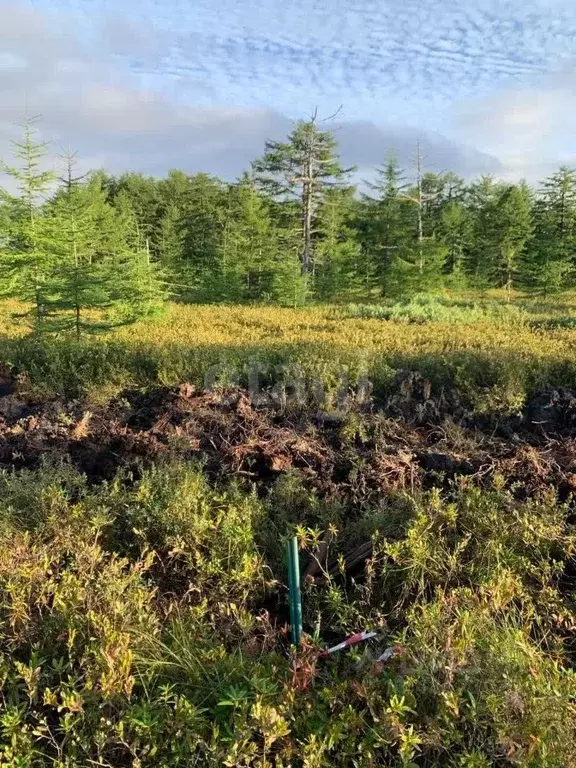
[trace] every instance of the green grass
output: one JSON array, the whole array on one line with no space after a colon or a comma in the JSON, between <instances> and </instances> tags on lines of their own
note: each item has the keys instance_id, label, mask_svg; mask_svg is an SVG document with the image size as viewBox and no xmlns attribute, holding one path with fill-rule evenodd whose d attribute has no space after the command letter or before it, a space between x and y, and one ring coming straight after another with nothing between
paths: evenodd
<instances>
[{"instance_id":1,"label":"green grass","mask_svg":"<svg viewBox=\"0 0 576 768\"><path fill-rule=\"evenodd\" d=\"M450 299L441 297L422 295L403 300L393 300L383 301L377 304L349 304L343 310L343 315L352 318L373 318L396 322L417 323L421 324L436 322L453 324L472 323L509 323L521 325L529 322L530 310L525 304L511 304L490 300L478 300Z\"/></svg>"}]
</instances>

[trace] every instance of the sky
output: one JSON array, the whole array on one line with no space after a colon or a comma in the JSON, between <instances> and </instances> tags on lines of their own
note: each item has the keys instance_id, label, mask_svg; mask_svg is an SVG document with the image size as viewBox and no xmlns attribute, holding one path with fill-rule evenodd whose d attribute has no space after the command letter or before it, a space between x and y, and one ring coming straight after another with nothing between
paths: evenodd
<instances>
[{"instance_id":1,"label":"sky","mask_svg":"<svg viewBox=\"0 0 576 768\"><path fill-rule=\"evenodd\" d=\"M14 124L24 113L41 114L42 136L53 143L54 152L69 144L78 150L83 167L103 167L115 172L131 169L161 175L173 166L235 178L263 148L265 139L283 139L295 121L317 109L321 117L337 116L324 124L335 131L344 163L358 165L358 177L368 176L392 149L407 169L412 165L416 141L420 138L429 171L454 170L467 178L488 172L507 179L525 178L534 183L563 163L576 165L576 0L197 0L13 0L0 2L0 158L9 151L9 139L18 135Z\"/></svg>"}]
</instances>

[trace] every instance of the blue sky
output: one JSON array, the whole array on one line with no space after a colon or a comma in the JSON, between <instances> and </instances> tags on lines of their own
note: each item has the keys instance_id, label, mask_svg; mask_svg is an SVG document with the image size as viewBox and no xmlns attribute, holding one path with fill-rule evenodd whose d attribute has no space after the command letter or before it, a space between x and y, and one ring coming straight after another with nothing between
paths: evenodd
<instances>
[{"instance_id":1,"label":"blue sky","mask_svg":"<svg viewBox=\"0 0 576 768\"><path fill-rule=\"evenodd\" d=\"M6 97L0 105L0 128L17 109L23 87L34 110L36 101L46 120L46 131L60 141L67 131L92 162L162 172L163 162L157 155L163 145L166 163L233 175L268 134L279 135L290 128L290 121L318 107L325 116L343 105L337 119L349 160L367 169L392 146L405 158L417 135L423 136L433 166L442 163L468 174L494 170L499 175L536 177L560 162L576 161L576 125L570 109L576 92L576 2L572 0L355 0L147 0L133 4L128 0L47 0L0 2L0 85Z\"/></svg>"}]
</instances>

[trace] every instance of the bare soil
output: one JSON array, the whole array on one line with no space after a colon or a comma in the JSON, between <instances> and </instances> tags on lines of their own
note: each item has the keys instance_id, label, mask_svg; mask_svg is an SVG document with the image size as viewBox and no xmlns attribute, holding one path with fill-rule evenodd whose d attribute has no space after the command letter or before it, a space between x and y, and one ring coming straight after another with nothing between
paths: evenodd
<instances>
[{"instance_id":1,"label":"bare soil","mask_svg":"<svg viewBox=\"0 0 576 768\"><path fill-rule=\"evenodd\" d=\"M112 478L119 468L137 469L163 456L174 455L203 461L210 476L228 478L234 475L256 483L263 493L278 476L289 471L299 473L324 498L341 500L351 504L368 504L374 497L398 490L449 486L455 478L468 476L488 485L498 473L518 496L529 496L546 487L554 487L562 500L576 489L576 391L563 389L537 391L528 401L522 414L507 418L477 417L463 410L455 393L446 393L434 400L426 381L416 372L399 377L397 391L385 401L353 405L344 413L328 413L306 408L281 408L252 401L245 390L196 391L191 384L145 391L127 391L104 407L95 407L83 401L39 401L25 393L6 368L0 368L0 468L33 468L45 461L66 461L84 472L92 483Z\"/></svg>"}]
</instances>

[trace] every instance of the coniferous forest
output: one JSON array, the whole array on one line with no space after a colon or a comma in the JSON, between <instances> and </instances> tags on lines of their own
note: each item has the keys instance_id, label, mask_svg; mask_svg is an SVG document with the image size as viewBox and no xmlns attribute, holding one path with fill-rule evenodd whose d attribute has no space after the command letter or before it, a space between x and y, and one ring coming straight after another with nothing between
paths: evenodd
<instances>
[{"instance_id":1,"label":"coniferous forest","mask_svg":"<svg viewBox=\"0 0 576 768\"><path fill-rule=\"evenodd\" d=\"M523 182L510 184L489 176L466 181L451 172L435 173L427 169L419 145L414 148L414 167L401 169L393 154L382 148L383 162L372 179L352 184L355 169L341 166L336 138L312 119L299 121L284 142L267 141L262 155L233 183L207 174L170 170L163 179L130 172L115 177L101 170L79 175L74 152L52 157L50 145L38 141L35 120L25 120L22 137L13 144L14 156L3 168L9 183L2 194L0 212L0 269L2 294L33 303L36 329L74 329L78 335L89 324L84 311L120 305L128 316L149 313L166 296L197 302L257 302L290 305L409 295L446 289L484 291L493 287L534 296L550 296L571 286L576 276L576 171L563 167L533 188Z\"/></svg>"}]
</instances>

